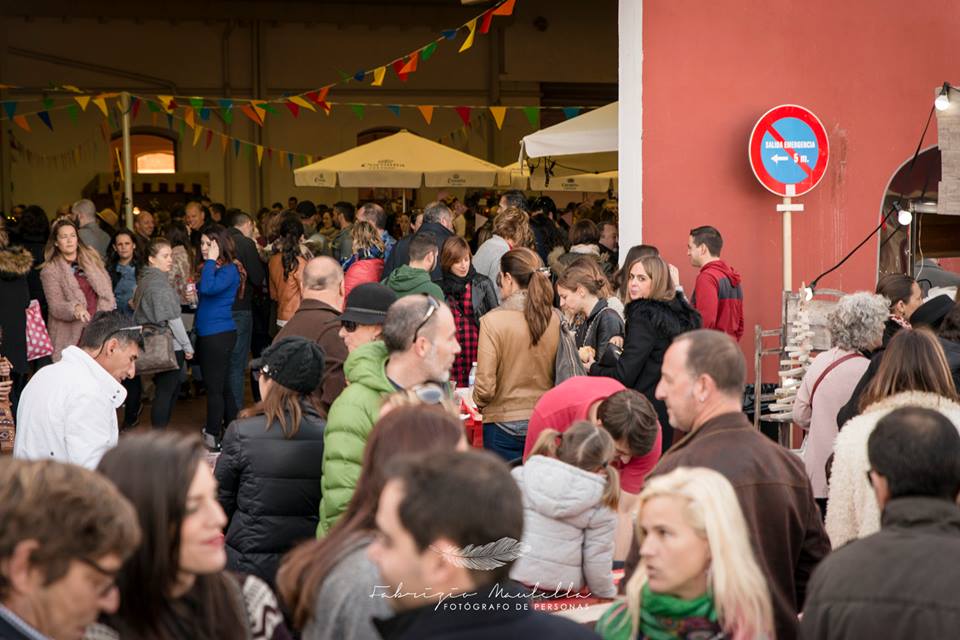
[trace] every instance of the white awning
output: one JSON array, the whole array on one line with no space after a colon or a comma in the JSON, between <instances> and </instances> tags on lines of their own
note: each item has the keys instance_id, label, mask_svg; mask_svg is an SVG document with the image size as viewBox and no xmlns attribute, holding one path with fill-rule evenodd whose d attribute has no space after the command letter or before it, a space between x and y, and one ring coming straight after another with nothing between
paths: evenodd
<instances>
[{"instance_id":1,"label":"white awning","mask_svg":"<svg viewBox=\"0 0 960 640\"><path fill-rule=\"evenodd\" d=\"M564 156L578 154L613 152L618 151L618 103L614 102L561 123L541 130L524 137L521 141L520 162L526 157L534 158L549 156Z\"/></svg>"}]
</instances>

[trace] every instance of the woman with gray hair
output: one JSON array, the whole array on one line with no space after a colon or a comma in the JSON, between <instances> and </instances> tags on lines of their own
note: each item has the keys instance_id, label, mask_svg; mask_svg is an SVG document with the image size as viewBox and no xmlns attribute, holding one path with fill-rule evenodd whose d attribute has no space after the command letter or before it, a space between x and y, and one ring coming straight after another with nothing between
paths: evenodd
<instances>
[{"instance_id":1,"label":"woman with gray hair","mask_svg":"<svg viewBox=\"0 0 960 640\"><path fill-rule=\"evenodd\" d=\"M793 421L808 431L801 453L817 502L825 513L827 486L825 465L833 450L833 444L838 432L837 415L840 409L850 398L854 389L869 365L869 353L881 345L886 320L889 314L889 301L883 296L866 292L859 292L842 297L827 318L833 347L815 357L806 373L799 388L793 411Z\"/></svg>"}]
</instances>

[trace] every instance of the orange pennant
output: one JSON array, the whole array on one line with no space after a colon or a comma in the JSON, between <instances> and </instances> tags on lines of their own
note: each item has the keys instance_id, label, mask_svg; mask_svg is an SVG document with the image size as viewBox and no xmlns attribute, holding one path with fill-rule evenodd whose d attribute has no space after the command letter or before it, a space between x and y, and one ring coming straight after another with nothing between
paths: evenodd
<instances>
[{"instance_id":1,"label":"orange pennant","mask_svg":"<svg viewBox=\"0 0 960 640\"><path fill-rule=\"evenodd\" d=\"M406 74L414 72L417 70L417 66L419 55L419 51L413 53L405 64L400 70L397 74Z\"/></svg>"},{"instance_id":2,"label":"orange pennant","mask_svg":"<svg viewBox=\"0 0 960 640\"><path fill-rule=\"evenodd\" d=\"M504 120L506 111L506 107L498 106L490 106L489 109L494 119L497 126L498 130L502 130L502 125Z\"/></svg>"},{"instance_id":3,"label":"orange pennant","mask_svg":"<svg viewBox=\"0 0 960 640\"><path fill-rule=\"evenodd\" d=\"M427 124L431 124L434 108L433 106L427 105L419 105L418 109L424 118Z\"/></svg>"},{"instance_id":4,"label":"orange pennant","mask_svg":"<svg viewBox=\"0 0 960 640\"><path fill-rule=\"evenodd\" d=\"M192 129L196 128L195 121L195 113L193 107L185 107L185 121L187 125Z\"/></svg>"},{"instance_id":5,"label":"orange pennant","mask_svg":"<svg viewBox=\"0 0 960 640\"><path fill-rule=\"evenodd\" d=\"M254 122L260 126L263 126L263 121L259 117L257 112L248 104L241 105L241 110L250 120Z\"/></svg>"},{"instance_id":6,"label":"orange pennant","mask_svg":"<svg viewBox=\"0 0 960 640\"><path fill-rule=\"evenodd\" d=\"M509 16L513 14L515 4L515 0L507 0L493 10L493 15L498 16Z\"/></svg>"},{"instance_id":7,"label":"orange pennant","mask_svg":"<svg viewBox=\"0 0 960 640\"><path fill-rule=\"evenodd\" d=\"M13 119L14 123L18 125L22 129L27 132L31 132L31 129L25 115L16 115Z\"/></svg>"}]
</instances>

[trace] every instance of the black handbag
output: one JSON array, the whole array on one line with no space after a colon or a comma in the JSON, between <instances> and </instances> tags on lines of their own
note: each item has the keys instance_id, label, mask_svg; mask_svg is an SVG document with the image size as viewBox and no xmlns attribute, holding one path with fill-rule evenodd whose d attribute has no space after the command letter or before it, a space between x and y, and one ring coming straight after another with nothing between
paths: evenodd
<instances>
[{"instance_id":1,"label":"black handbag","mask_svg":"<svg viewBox=\"0 0 960 640\"><path fill-rule=\"evenodd\" d=\"M153 374L179 369L179 364L176 357L173 334L170 328L152 324L144 324L142 333L144 345L142 352L136 362L136 375Z\"/></svg>"}]
</instances>

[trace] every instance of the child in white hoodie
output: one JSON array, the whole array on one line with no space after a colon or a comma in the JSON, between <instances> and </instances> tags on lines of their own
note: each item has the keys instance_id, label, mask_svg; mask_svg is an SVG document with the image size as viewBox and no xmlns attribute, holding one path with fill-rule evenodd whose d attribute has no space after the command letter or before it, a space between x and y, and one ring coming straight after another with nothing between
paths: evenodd
<instances>
[{"instance_id":1,"label":"child in white hoodie","mask_svg":"<svg viewBox=\"0 0 960 640\"><path fill-rule=\"evenodd\" d=\"M616 455L615 442L605 430L589 422L576 422L563 434L549 428L541 433L526 464L511 471L523 494L524 510L524 542L528 550L513 564L510 575L512 579L547 592L578 593L585 585L594 597L610 598L616 595L612 571L619 488L618 472L609 464Z\"/></svg>"}]
</instances>

